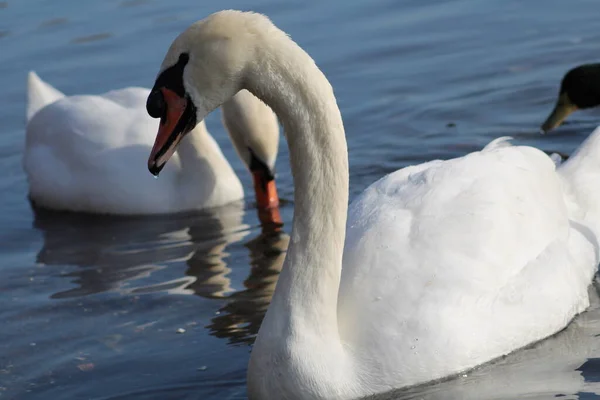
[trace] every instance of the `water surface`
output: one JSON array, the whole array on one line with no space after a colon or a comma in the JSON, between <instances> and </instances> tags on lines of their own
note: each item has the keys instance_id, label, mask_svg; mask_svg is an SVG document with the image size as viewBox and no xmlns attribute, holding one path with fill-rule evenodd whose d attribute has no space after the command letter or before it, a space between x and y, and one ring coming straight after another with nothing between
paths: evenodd
<instances>
[{"instance_id":1,"label":"water surface","mask_svg":"<svg viewBox=\"0 0 600 400\"><path fill-rule=\"evenodd\" d=\"M345 122L350 151L351 198L376 179L403 166L438 158L452 158L477 149L498 136L511 135L516 141L570 154L600 120L599 112L579 113L558 132L542 138L536 131L553 104L562 73L579 63L596 61L599 39L597 1L519 0L291 1L96 0L11 0L0 2L0 87L0 168L0 300L0 399L245 399L245 370L251 345L272 292L288 241L293 207L289 201L282 209L284 229L277 233L261 227L250 200L211 212L156 218L112 218L34 211L27 200L27 185L21 164L24 141L25 83L29 69L68 94L99 93L126 86L151 86L164 53L174 37L190 23L222 8L250 9L266 13L312 55L333 84ZM450 381L393 394L394 399L494 399L597 398L600 369L599 311L595 305L564 332L547 341ZM208 117L208 126L248 189L252 185L215 115ZM278 184L283 198L292 200L293 188L283 141L278 164Z\"/></svg>"}]
</instances>

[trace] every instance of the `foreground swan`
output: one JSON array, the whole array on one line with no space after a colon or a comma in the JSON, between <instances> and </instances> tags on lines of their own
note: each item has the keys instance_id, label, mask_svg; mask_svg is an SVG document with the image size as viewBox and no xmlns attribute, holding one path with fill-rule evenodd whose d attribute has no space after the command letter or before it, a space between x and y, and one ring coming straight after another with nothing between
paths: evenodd
<instances>
[{"instance_id":1,"label":"foreground swan","mask_svg":"<svg viewBox=\"0 0 600 400\"><path fill-rule=\"evenodd\" d=\"M576 203L566 203L553 161L542 152L530 147L513 147L498 139L481 151L448 161L435 161L399 170L373 184L351 204L348 219L348 161L343 123L331 86L310 57L285 34L260 14L222 11L192 25L174 41L166 55L147 104L150 115L169 115L168 121L160 127L148 163L149 171L158 175L184 134L243 87L265 101L277 114L285 129L295 186L295 213L288 251L271 304L259 332L248 368L248 391L251 399L350 399L446 377L494 359L559 331L590 304L586 291L598 263L596 232L569 217L579 209Z\"/></svg>"},{"instance_id":2,"label":"foreground swan","mask_svg":"<svg viewBox=\"0 0 600 400\"><path fill-rule=\"evenodd\" d=\"M102 95L66 96L31 72L28 81L27 135L23 163L29 181L30 197L35 204L44 208L114 214L150 214L178 212L218 206L242 199L244 194L241 183L217 144L207 131L202 120L182 145L174 158L174 163L159 180L152 179L140 164L150 150L158 123L146 115L145 104L149 90L135 87L112 91ZM273 173L278 146L279 130L275 114L265 105L244 89L223 105L224 122L239 154L254 175L258 208L268 208L276 206L278 202Z\"/></svg>"}]
</instances>

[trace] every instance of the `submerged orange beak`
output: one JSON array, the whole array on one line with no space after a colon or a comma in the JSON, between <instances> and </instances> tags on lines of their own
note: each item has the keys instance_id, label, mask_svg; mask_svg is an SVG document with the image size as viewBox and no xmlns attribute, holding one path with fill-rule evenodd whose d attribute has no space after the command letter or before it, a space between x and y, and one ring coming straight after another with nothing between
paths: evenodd
<instances>
[{"instance_id":1,"label":"submerged orange beak","mask_svg":"<svg viewBox=\"0 0 600 400\"><path fill-rule=\"evenodd\" d=\"M158 96L162 95L165 109L162 114L156 139L148 160L148 169L153 175L157 176L175 151L179 143L186 133L195 127L195 109L189 99L181 97L172 90L163 87L159 89L160 93L154 92L151 96Z\"/></svg>"},{"instance_id":2,"label":"submerged orange beak","mask_svg":"<svg viewBox=\"0 0 600 400\"><path fill-rule=\"evenodd\" d=\"M279 201L275 181L272 177L268 176L261 170L252 171L257 207L260 209L267 209L279 207Z\"/></svg>"},{"instance_id":3,"label":"submerged orange beak","mask_svg":"<svg viewBox=\"0 0 600 400\"><path fill-rule=\"evenodd\" d=\"M254 170L252 173L254 183L255 195L257 204L258 216L262 226L267 229L274 231L280 231L282 224L279 208L279 201L275 181L271 175L266 175L264 171L260 170Z\"/></svg>"}]
</instances>

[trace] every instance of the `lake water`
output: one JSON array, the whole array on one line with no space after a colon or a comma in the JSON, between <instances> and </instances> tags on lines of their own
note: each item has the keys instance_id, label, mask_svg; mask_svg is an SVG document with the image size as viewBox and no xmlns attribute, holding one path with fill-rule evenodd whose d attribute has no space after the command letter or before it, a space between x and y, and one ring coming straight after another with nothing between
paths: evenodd
<instances>
[{"instance_id":1,"label":"lake water","mask_svg":"<svg viewBox=\"0 0 600 400\"><path fill-rule=\"evenodd\" d=\"M198 0L9 0L0 2L0 88L0 167L0 314L0 399L245 399L245 370L253 337L258 329L284 257L293 209L291 202L282 205L283 232L262 230L250 200L211 213L157 218L108 218L33 211L27 199L27 186L21 163L24 141L25 85L29 69L67 94L98 93L126 86L151 86L169 43L190 23L222 8L252 9L267 14L311 54L333 84L345 122L349 148L352 198L377 178L404 166L433 159L459 156L480 148L497 136L512 135L515 141L569 154L597 124L600 114L593 111L574 115L569 124L547 137L538 135L538 128L553 104L562 73L578 63L597 61L600 36L597 0L406 0L402 1ZM545 342L452 380L395 394L392 399L593 399L600 390L600 310L595 304L564 332ZM250 193L251 181L226 138L217 113L206 121ZM282 198L290 200L294 194L283 140L278 164L278 183Z\"/></svg>"}]
</instances>

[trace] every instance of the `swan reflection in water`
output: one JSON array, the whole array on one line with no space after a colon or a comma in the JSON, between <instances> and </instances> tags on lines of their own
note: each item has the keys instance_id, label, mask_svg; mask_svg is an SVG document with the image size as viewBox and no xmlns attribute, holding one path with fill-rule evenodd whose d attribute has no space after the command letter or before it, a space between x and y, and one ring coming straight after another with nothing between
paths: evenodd
<instances>
[{"instance_id":1,"label":"swan reflection in water","mask_svg":"<svg viewBox=\"0 0 600 400\"><path fill-rule=\"evenodd\" d=\"M183 278L161 284L135 289L134 293L142 293L148 291L167 290L173 293L188 293L211 299L226 299L227 303L218 310L207 327L212 335L221 338L228 338L230 344L251 344L254 340L272 297L278 277L282 267L290 237L282 229L278 209L261 211L258 216L261 221L261 233L243 244L250 250L250 273L243 283L245 289L236 291L231 286L230 269L224 259L228 255L225 250L231 242L226 234L219 240L209 240L206 236L206 229L201 225L190 226L189 233L192 242L202 244L186 262L188 267ZM244 237L249 233L245 230Z\"/></svg>"},{"instance_id":2,"label":"swan reflection in water","mask_svg":"<svg viewBox=\"0 0 600 400\"><path fill-rule=\"evenodd\" d=\"M289 241L289 236L280 229L272 226L263 226L263 230L260 235L245 244L250 250L251 264L250 274L244 282L245 290L233 292L229 297L229 302L219 310L219 314L213 318L211 323L208 327L214 336L230 339L231 344L251 344L257 334L272 297L278 277L282 267Z\"/></svg>"},{"instance_id":3,"label":"swan reflection in water","mask_svg":"<svg viewBox=\"0 0 600 400\"><path fill-rule=\"evenodd\" d=\"M207 327L213 336L229 339L230 343L245 344L253 341L269 303L285 256L289 238L282 230L278 209L259 213L261 223L260 234L244 243L250 254L250 274L243 282L244 290L234 291L229 275L231 271L227 259L239 257L239 249L233 256L227 252L227 247L243 240L251 234L251 227L243 223L244 204L240 202L216 209L186 214L149 217L117 217L57 212L35 209L34 225L44 235L44 244L37 256L37 263L60 267L60 276L68 279L77 286L54 293L50 298L59 299L86 296L110 291L130 295L164 292L172 294L193 294L209 299L226 300ZM175 268L183 263L186 267L185 275L174 276Z\"/></svg>"}]
</instances>

